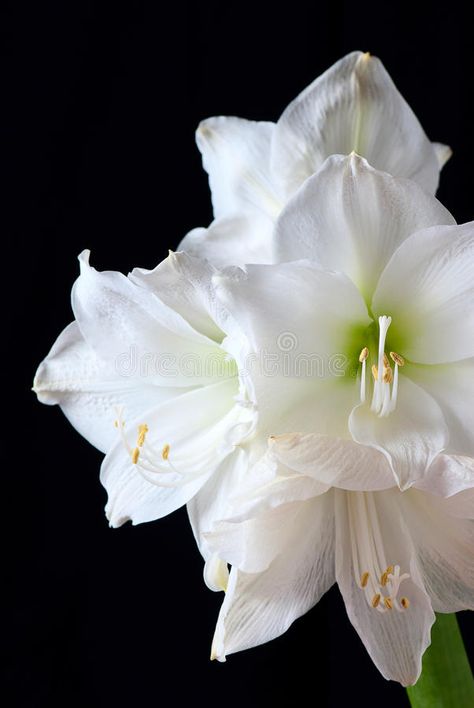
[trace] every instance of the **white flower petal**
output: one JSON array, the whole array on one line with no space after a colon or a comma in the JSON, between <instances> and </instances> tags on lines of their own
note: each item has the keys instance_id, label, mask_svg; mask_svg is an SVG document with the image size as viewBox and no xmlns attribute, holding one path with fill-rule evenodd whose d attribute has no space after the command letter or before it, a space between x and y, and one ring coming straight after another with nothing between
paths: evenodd
<instances>
[{"instance_id":1,"label":"white flower petal","mask_svg":"<svg viewBox=\"0 0 474 708\"><path fill-rule=\"evenodd\" d=\"M451 157L453 153L452 154L452 149L448 146L444 144L435 142L436 143L432 143L433 147L435 151L438 162L439 168L441 169Z\"/></svg>"},{"instance_id":2,"label":"white flower petal","mask_svg":"<svg viewBox=\"0 0 474 708\"><path fill-rule=\"evenodd\" d=\"M366 299L370 302L379 277L390 258L401 243L417 230L438 224L454 224L454 219L437 200L411 181L399 179L374 169L363 159L355 155L344 157L337 155L328 159L318 173L308 179L286 207L278 219L275 234L275 260L280 261L308 258L318 263L325 269L342 271L352 279Z\"/></svg>"},{"instance_id":3,"label":"white flower petal","mask_svg":"<svg viewBox=\"0 0 474 708\"><path fill-rule=\"evenodd\" d=\"M169 256L154 269L150 270L135 268L129 276L130 280L136 284L145 288L159 297L160 301L179 314L198 332L213 341L221 343L225 335L219 325L225 323L225 314L221 305L216 298L212 282L212 278L216 271L212 265L201 258L197 258L185 253L174 253L170 252Z\"/></svg>"},{"instance_id":4,"label":"white flower petal","mask_svg":"<svg viewBox=\"0 0 474 708\"><path fill-rule=\"evenodd\" d=\"M153 409L127 424L124 431L128 452L124 441L119 441L106 456L101 471L101 480L108 493L106 513L112 526L119 526L129 520L135 524L160 518L188 502L232 451L234 446L232 442L227 441L226 436L241 416L241 409L233 403L238 382L230 380L189 392ZM144 424L149 427L145 443L140 450L137 464L132 463L130 451L136 446L138 426ZM167 459L163 459L162 448L169 446ZM153 470L149 470L151 457Z\"/></svg>"},{"instance_id":5,"label":"white flower petal","mask_svg":"<svg viewBox=\"0 0 474 708\"><path fill-rule=\"evenodd\" d=\"M470 358L459 362L436 365L421 365L409 364L404 369L404 373L420 386L424 388L437 402L440 406L449 429L449 452L470 456L474 456L474 359ZM469 337L467 331L465 337Z\"/></svg>"},{"instance_id":6,"label":"white flower petal","mask_svg":"<svg viewBox=\"0 0 474 708\"><path fill-rule=\"evenodd\" d=\"M372 659L384 677L408 685L415 683L420 674L422 654L430 643L430 629L435 619L431 605L415 562L413 544L403 523L398 503L401 496L398 492L386 491L372 494L379 521L382 540L387 562L399 564L402 572L408 572L411 577L403 581L399 594L408 597L410 604L406 610L398 611L395 607L382 613L371 606L367 601L364 591L359 587L351 551L351 529L349 521L348 503L351 493L335 490L336 514L336 578L345 603L348 615ZM372 534L371 527L368 522L367 533Z\"/></svg>"},{"instance_id":7,"label":"white flower petal","mask_svg":"<svg viewBox=\"0 0 474 708\"><path fill-rule=\"evenodd\" d=\"M271 238L274 226L273 221L257 212L247 216L243 214L215 220L207 229L197 228L189 232L180 243L177 250L186 252L197 257L205 258L219 268L230 265L243 266L247 263L273 263L273 255Z\"/></svg>"},{"instance_id":8,"label":"white flower petal","mask_svg":"<svg viewBox=\"0 0 474 708\"><path fill-rule=\"evenodd\" d=\"M60 335L46 358L40 365L36 374L33 387L40 401L50 405L59 404L63 412L75 429L93 445L105 453L117 441L117 430L114 426L118 409L125 407L131 420L139 415L140 411L145 411L183 392L183 389L154 385L150 382L131 376L133 372L125 367L126 362L122 361L122 371L116 369L100 359L84 340L76 322L72 322Z\"/></svg>"},{"instance_id":9,"label":"white flower petal","mask_svg":"<svg viewBox=\"0 0 474 708\"><path fill-rule=\"evenodd\" d=\"M399 346L396 350L412 361L425 364L438 364L474 357L474 221L460 226L448 226L432 228L413 234L395 253L381 276L373 301L373 311L377 314L390 314L392 318L392 328L396 334L394 347Z\"/></svg>"},{"instance_id":10,"label":"white flower petal","mask_svg":"<svg viewBox=\"0 0 474 708\"><path fill-rule=\"evenodd\" d=\"M370 447L340 438L316 434L303 434L295 433L276 436L272 441L271 447L272 453L284 464L291 469L311 477L324 484L350 490L379 490L394 487L393 473L384 455Z\"/></svg>"},{"instance_id":11,"label":"white flower petal","mask_svg":"<svg viewBox=\"0 0 474 708\"><path fill-rule=\"evenodd\" d=\"M232 567L228 588L218 619L211 656L222 661L229 654L262 644L284 633L295 620L313 607L334 582L334 544L332 491L309 501L297 503L300 508L298 514L294 514L294 505L290 505L288 525L282 520L280 552L265 571L260 573L246 573ZM252 543L264 547L257 536L252 538Z\"/></svg>"},{"instance_id":12,"label":"white flower petal","mask_svg":"<svg viewBox=\"0 0 474 708\"><path fill-rule=\"evenodd\" d=\"M401 376L399 385L398 398L396 409L386 417L379 417L370 410L370 405L365 404L357 406L352 412L349 419L349 428L354 439L361 444L371 446L385 455L391 466L396 479L401 489L406 489L416 480L423 477L436 456L447 446L449 438L448 430L441 410L435 400L421 388L405 377Z\"/></svg>"},{"instance_id":13,"label":"white flower petal","mask_svg":"<svg viewBox=\"0 0 474 708\"><path fill-rule=\"evenodd\" d=\"M220 117L208 118L199 125L196 135L197 144L203 156L203 165L209 175L215 218L225 217L251 209L273 217L281 208L279 199L269 178L270 143L274 127L274 123L250 121L234 117Z\"/></svg>"},{"instance_id":14,"label":"white flower petal","mask_svg":"<svg viewBox=\"0 0 474 708\"><path fill-rule=\"evenodd\" d=\"M431 598L434 610L440 612L454 612L466 609L474 609L474 520L470 518L460 518L452 513L457 497L463 498L463 493L447 500L411 489L403 498L403 513L416 547L419 565L422 570L426 589ZM474 500L471 494L471 509L474 510Z\"/></svg>"},{"instance_id":15,"label":"white flower petal","mask_svg":"<svg viewBox=\"0 0 474 708\"><path fill-rule=\"evenodd\" d=\"M437 495L443 497L450 497L466 490L474 490L474 459L467 457L441 454L436 457L425 476L417 481L414 486L418 489L425 491L433 495Z\"/></svg>"},{"instance_id":16,"label":"white flower petal","mask_svg":"<svg viewBox=\"0 0 474 708\"><path fill-rule=\"evenodd\" d=\"M209 532L213 527L215 523L234 514L229 508L231 497L236 494L243 484L248 471L248 453L242 449L236 448L226 459L222 464L218 474L212 475L200 490L189 502L187 506L188 515L195 538L202 554L206 560L211 554L204 534Z\"/></svg>"},{"instance_id":17,"label":"white flower petal","mask_svg":"<svg viewBox=\"0 0 474 708\"><path fill-rule=\"evenodd\" d=\"M355 380L347 369L360 353L352 351L354 332L370 324L366 306L352 282L342 274L322 271L313 263L302 261L271 266L259 265L248 265L245 272L239 269L229 269L215 279L218 295L246 335L251 349L241 367L241 377L251 380L259 406L261 434L268 435L295 430L326 433L347 436L347 418L358 394Z\"/></svg>"},{"instance_id":18,"label":"white flower petal","mask_svg":"<svg viewBox=\"0 0 474 708\"><path fill-rule=\"evenodd\" d=\"M274 174L280 177L287 194L294 192L307 177L317 171L328 156L335 153L348 154L354 151L365 157L375 167L397 176L413 179L429 192L434 193L438 185L439 169L436 153L413 112L398 91L379 59L360 52L354 52L344 57L318 78L289 105L276 125L272 142L272 166Z\"/></svg>"},{"instance_id":19,"label":"white flower petal","mask_svg":"<svg viewBox=\"0 0 474 708\"><path fill-rule=\"evenodd\" d=\"M215 381L215 368L221 366L224 376L227 370L223 362L225 354L216 343L194 329L180 314L169 307L157 297L119 273L111 271L99 272L88 265L88 251L81 255L81 275L73 286L72 299L73 307L79 327L86 341L100 357L121 373L123 367L135 366L133 376L147 379L157 385L186 387L209 383ZM228 371L228 375L236 372Z\"/></svg>"}]
</instances>

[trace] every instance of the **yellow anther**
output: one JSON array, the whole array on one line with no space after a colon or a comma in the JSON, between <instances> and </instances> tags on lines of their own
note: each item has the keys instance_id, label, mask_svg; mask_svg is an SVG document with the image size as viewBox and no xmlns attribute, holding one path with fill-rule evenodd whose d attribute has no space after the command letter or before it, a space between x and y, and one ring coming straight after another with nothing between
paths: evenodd
<instances>
[{"instance_id":1,"label":"yellow anther","mask_svg":"<svg viewBox=\"0 0 474 708\"><path fill-rule=\"evenodd\" d=\"M380 581L381 584L384 588L387 584L388 580L388 573L385 571L382 575Z\"/></svg>"},{"instance_id":2,"label":"yellow anther","mask_svg":"<svg viewBox=\"0 0 474 708\"><path fill-rule=\"evenodd\" d=\"M115 420L114 423L114 427L116 428L120 427L119 426L118 420Z\"/></svg>"},{"instance_id":3,"label":"yellow anther","mask_svg":"<svg viewBox=\"0 0 474 708\"><path fill-rule=\"evenodd\" d=\"M381 595L376 593L372 599L372 600L371 604L373 608L375 608L379 605L381 597Z\"/></svg>"},{"instance_id":4,"label":"yellow anther","mask_svg":"<svg viewBox=\"0 0 474 708\"><path fill-rule=\"evenodd\" d=\"M359 357L359 362L361 363L367 359L369 354L369 352L368 347L364 347L361 351Z\"/></svg>"},{"instance_id":5,"label":"yellow anther","mask_svg":"<svg viewBox=\"0 0 474 708\"><path fill-rule=\"evenodd\" d=\"M364 572L361 577L360 583L362 588L365 588L367 585L369 578L369 572Z\"/></svg>"},{"instance_id":6,"label":"yellow anther","mask_svg":"<svg viewBox=\"0 0 474 708\"><path fill-rule=\"evenodd\" d=\"M142 447L145 441L146 435L148 432L148 427L146 424L142 424L138 426L138 432L137 445L138 447Z\"/></svg>"},{"instance_id":7,"label":"yellow anther","mask_svg":"<svg viewBox=\"0 0 474 708\"><path fill-rule=\"evenodd\" d=\"M371 53L369 52L365 52L362 57L362 59L367 61L368 60L371 58Z\"/></svg>"},{"instance_id":8,"label":"yellow anther","mask_svg":"<svg viewBox=\"0 0 474 708\"><path fill-rule=\"evenodd\" d=\"M135 447L132 452L131 455L132 462L133 464L137 464L140 452L138 447Z\"/></svg>"},{"instance_id":9,"label":"yellow anther","mask_svg":"<svg viewBox=\"0 0 474 708\"><path fill-rule=\"evenodd\" d=\"M387 575L393 574L394 572L394 567L393 565L389 565L386 570Z\"/></svg>"},{"instance_id":10,"label":"yellow anther","mask_svg":"<svg viewBox=\"0 0 474 708\"><path fill-rule=\"evenodd\" d=\"M165 444L163 447L162 452L162 459L166 461L167 461L169 456L170 450L170 446L169 444Z\"/></svg>"},{"instance_id":11,"label":"yellow anther","mask_svg":"<svg viewBox=\"0 0 474 708\"><path fill-rule=\"evenodd\" d=\"M378 369L376 365L372 365L372 374L375 381L379 380L378 379Z\"/></svg>"},{"instance_id":12,"label":"yellow anther","mask_svg":"<svg viewBox=\"0 0 474 708\"><path fill-rule=\"evenodd\" d=\"M390 362L385 352L383 355L383 361L385 369L390 367Z\"/></svg>"},{"instance_id":13,"label":"yellow anther","mask_svg":"<svg viewBox=\"0 0 474 708\"><path fill-rule=\"evenodd\" d=\"M393 373L391 367L385 368L387 367L384 367L383 374L383 382L386 383L392 383L393 379Z\"/></svg>"},{"instance_id":14,"label":"yellow anther","mask_svg":"<svg viewBox=\"0 0 474 708\"><path fill-rule=\"evenodd\" d=\"M405 361L403 357L402 356L395 352L390 352L390 356L395 363L400 367L404 366L405 365Z\"/></svg>"},{"instance_id":15,"label":"yellow anther","mask_svg":"<svg viewBox=\"0 0 474 708\"><path fill-rule=\"evenodd\" d=\"M389 597L385 597L384 600L384 604L387 609L391 610L393 607L393 602L391 598Z\"/></svg>"},{"instance_id":16,"label":"yellow anther","mask_svg":"<svg viewBox=\"0 0 474 708\"><path fill-rule=\"evenodd\" d=\"M407 597L403 597L400 599L400 603L403 609L408 609L410 605L410 602Z\"/></svg>"}]
</instances>

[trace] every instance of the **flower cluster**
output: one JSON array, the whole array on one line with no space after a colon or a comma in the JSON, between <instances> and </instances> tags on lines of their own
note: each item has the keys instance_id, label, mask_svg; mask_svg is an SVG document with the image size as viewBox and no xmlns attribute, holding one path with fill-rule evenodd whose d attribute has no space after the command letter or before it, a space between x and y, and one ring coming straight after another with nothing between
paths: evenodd
<instances>
[{"instance_id":1,"label":"flower cluster","mask_svg":"<svg viewBox=\"0 0 474 708\"><path fill-rule=\"evenodd\" d=\"M378 59L355 51L337 62L289 105L276 124L217 116L198 126L197 141L210 182L215 219L209 227L194 229L155 270L134 269L129 275L94 270L85 251L80 255L80 275L71 292L74 317L38 369L33 387L42 403L59 404L73 426L105 455L100 478L108 493L106 513L112 527L155 520L186 504L194 534L205 561L204 579L212 590L225 592L212 647L212 657L219 659L279 636L337 581L350 619L382 675L406 685L416 682L436 612L474 608L474 225L459 225L434 196L449 147L431 142ZM131 351L138 362L158 361L160 365L123 367L124 356Z\"/></svg>"}]
</instances>

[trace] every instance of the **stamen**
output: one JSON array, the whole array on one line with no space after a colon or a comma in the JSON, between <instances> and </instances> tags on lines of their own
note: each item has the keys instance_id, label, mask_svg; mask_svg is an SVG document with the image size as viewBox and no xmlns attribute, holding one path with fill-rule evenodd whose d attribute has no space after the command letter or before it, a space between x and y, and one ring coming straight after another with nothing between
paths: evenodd
<instances>
[{"instance_id":1,"label":"stamen","mask_svg":"<svg viewBox=\"0 0 474 708\"><path fill-rule=\"evenodd\" d=\"M384 368L390 368L390 362L385 352L384 351L383 358Z\"/></svg>"},{"instance_id":2,"label":"stamen","mask_svg":"<svg viewBox=\"0 0 474 708\"><path fill-rule=\"evenodd\" d=\"M132 452L131 456L132 462L133 464L137 464L140 452L139 448L137 447L135 447Z\"/></svg>"},{"instance_id":3,"label":"stamen","mask_svg":"<svg viewBox=\"0 0 474 708\"><path fill-rule=\"evenodd\" d=\"M373 596L371 604L373 608L377 608L380 602L381 597L382 596L378 593Z\"/></svg>"},{"instance_id":4,"label":"stamen","mask_svg":"<svg viewBox=\"0 0 474 708\"><path fill-rule=\"evenodd\" d=\"M392 383L393 377L392 371L391 367L385 368L387 367L384 367L383 374L383 382L388 384Z\"/></svg>"},{"instance_id":5,"label":"stamen","mask_svg":"<svg viewBox=\"0 0 474 708\"><path fill-rule=\"evenodd\" d=\"M361 363L365 361L368 357L369 352L368 347L364 347L361 351L359 357L359 362Z\"/></svg>"},{"instance_id":6,"label":"stamen","mask_svg":"<svg viewBox=\"0 0 474 708\"><path fill-rule=\"evenodd\" d=\"M407 597L399 598L399 590L403 581L410 578L409 573L401 573L400 565L387 564L383 539L375 497L374 493L349 492L347 496L347 508L350 531L350 541L353 571L358 585L363 593L369 606L382 613L393 609L399 612L406 610L410 604Z\"/></svg>"},{"instance_id":7,"label":"stamen","mask_svg":"<svg viewBox=\"0 0 474 708\"><path fill-rule=\"evenodd\" d=\"M165 444L163 447L162 452L162 459L166 461L167 461L169 456L170 450L170 446L169 444Z\"/></svg>"},{"instance_id":8,"label":"stamen","mask_svg":"<svg viewBox=\"0 0 474 708\"><path fill-rule=\"evenodd\" d=\"M376 365L372 365L371 369L373 377L375 381L378 381L378 369Z\"/></svg>"}]
</instances>

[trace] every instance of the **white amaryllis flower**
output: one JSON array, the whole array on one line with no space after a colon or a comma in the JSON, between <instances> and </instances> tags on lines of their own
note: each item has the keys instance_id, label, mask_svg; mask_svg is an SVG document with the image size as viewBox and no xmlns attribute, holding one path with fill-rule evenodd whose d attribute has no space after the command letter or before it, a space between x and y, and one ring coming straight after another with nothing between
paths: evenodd
<instances>
[{"instance_id":1,"label":"white amaryllis flower","mask_svg":"<svg viewBox=\"0 0 474 708\"><path fill-rule=\"evenodd\" d=\"M424 475L440 451L474 457L474 223L457 227L442 205L411 181L396 179L372 168L358 156L330 158L320 172L309 179L283 212L276 226L276 244L286 258L305 257L312 260L231 269L215 277L219 298L247 334L257 361L268 359L281 362L271 376L260 366L253 366L250 375L259 410L259 427L262 433L277 434L293 431L325 434L351 440L379 451L385 456L402 490ZM287 331L291 346L282 340L281 333Z\"/></svg>"},{"instance_id":2,"label":"white amaryllis flower","mask_svg":"<svg viewBox=\"0 0 474 708\"><path fill-rule=\"evenodd\" d=\"M215 297L211 282L214 268L185 254L172 254L152 272L136 268L128 277L116 272L99 272L89 266L87 251L80 256L81 273L73 288L72 299L75 321L65 329L38 370L34 384L39 400L48 404L58 404L75 428L94 445L106 453L101 472L101 479L108 493L106 513L113 527L131 519L133 524L156 519L183 505L207 483L215 472L224 467L228 478L246 469L244 451L235 447L247 438L254 426L256 414L248 393L239 381L237 359L243 346L239 333ZM201 505L206 502L204 491Z\"/></svg>"},{"instance_id":3,"label":"white amaryllis flower","mask_svg":"<svg viewBox=\"0 0 474 708\"><path fill-rule=\"evenodd\" d=\"M383 677L408 685L415 683L421 671L421 656L428 645L435 612L451 612L474 607L474 464L471 459L440 456L430 469L429 475L404 493L394 486L389 466L382 454L350 441L332 439L324 436L295 434L276 437L270 443L266 484L254 489L251 497L236 507L236 517L220 523L208 537L210 548L223 560L232 564L226 595L219 615L211 656L223 661L226 655L261 644L284 633L294 620L309 610L333 584L337 581L351 621Z\"/></svg>"},{"instance_id":4,"label":"white amaryllis flower","mask_svg":"<svg viewBox=\"0 0 474 708\"><path fill-rule=\"evenodd\" d=\"M180 248L220 265L239 265L252 262L266 263L275 261L271 238L274 221L287 202L308 177L317 171L329 155L356 152L364 157L376 168L396 176L414 179L428 192L435 193L438 183L439 171L452 152L447 146L430 142L413 112L396 88L379 59L360 52L354 52L341 59L303 91L285 110L277 123L250 121L234 117L214 117L201 122L197 132L197 143L203 155L203 164L209 175L215 220L208 229L195 229L185 237Z\"/></svg>"}]
</instances>

